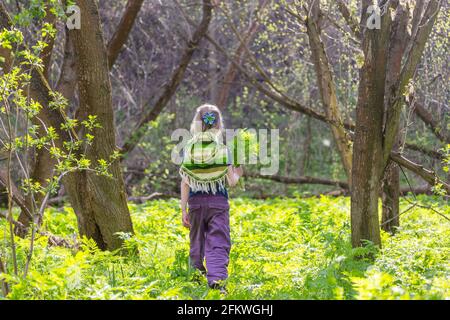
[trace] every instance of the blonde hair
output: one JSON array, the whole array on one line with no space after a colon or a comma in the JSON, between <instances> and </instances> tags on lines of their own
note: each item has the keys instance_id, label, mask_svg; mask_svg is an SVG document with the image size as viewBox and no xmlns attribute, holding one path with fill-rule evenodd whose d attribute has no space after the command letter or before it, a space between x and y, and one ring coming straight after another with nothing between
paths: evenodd
<instances>
[{"instance_id":1,"label":"blonde hair","mask_svg":"<svg viewBox=\"0 0 450 320\"><path fill-rule=\"evenodd\" d=\"M193 136L198 133L205 132L210 130L218 134L222 135L224 130L223 119L221 112L217 106L210 104L203 104L197 108L193 120L191 124L190 131ZM209 125L205 124L202 118L208 112L212 113L215 117L215 121L213 125Z\"/></svg>"}]
</instances>

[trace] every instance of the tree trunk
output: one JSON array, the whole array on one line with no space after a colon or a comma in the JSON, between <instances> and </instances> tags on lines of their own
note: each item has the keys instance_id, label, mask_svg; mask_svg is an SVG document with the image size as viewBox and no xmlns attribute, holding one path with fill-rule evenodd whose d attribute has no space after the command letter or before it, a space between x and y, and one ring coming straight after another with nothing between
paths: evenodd
<instances>
[{"instance_id":1,"label":"tree trunk","mask_svg":"<svg viewBox=\"0 0 450 320\"><path fill-rule=\"evenodd\" d=\"M400 225L399 212L400 182L400 171L398 165L391 160L385 173L385 177L383 183L382 204L382 221L381 226L383 230L392 234L395 234L396 230Z\"/></svg>"},{"instance_id":2,"label":"tree trunk","mask_svg":"<svg viewBox=\"0 0 450 320\"><path fill-rule=\"evenodd\" d=\"M396 65L400 68L402 45L398 45L396 37L392 37L390 7L387 8L381 18L381 30L364 29L362 42L364 55L364 65L361 70L357 105L356 110L356 125L353 154L353 180L351 200L352 246L360 246L364 240L369 240L377 245L381 245L380 240L378 213L378 199L381 178L389 158L402 165L415 169L419 166L405 159L393 151L398 136L403 93L407 85L414 74L437 16L442 1L430 0L416 32L410 41L411 45L407 51L406 58L396 81L390 81L387 71L387 66L391 68ZM406 16L404 12L398 11L392 28L393 31L401 25L401 18ZM398 6L398 10L403 10L401 3L389 3L383 0L379 5ZM430 181L434 175L420 168L419 172ZM367 12L367 7L373 3L369 0L363 0L362 13ZM365 25L366 18L363 14L361 25ZM396 36L402 32L394 32Z\"/></svg>"},{"instance_id":3,"label":"tree trunk","mask_svg":"<svg viewBox=\"0 0 450 320\"><path fill-rule=\"evenodd\" d=\"M106 52L101 31L96 2L84 0L76 2L82 10L82 31L72 31L74 34L78 72L78 82L80 89L80 97L81 107L87 114L96 115L102 127L94 130L95 139L93 144L87 148L86 157L95 165L98 159L108 160L115 148L114 126L110 84ZM119 164L116 160L109 168L112 178L96 175L85 171L72 173L66 176L63 182L78 218L80 234L94 239L101 249L115 249L121 246L122 240L117 236L117 232L133 233L133 229L127 205ZM71 137L67 131L61 129L61 125L65 123L65 115L57 109L53 110L48 107L52 100L51 91L42 72L34 68L31 72L30 88L30 97L44 106L37 116L44 122L47 127L52 126L60 138L55 141L57 147L64 148L63 143L71 141ZM11 26L9 17L4 6L0 4L0 22L3 27L8 28ZM71 136L76 137L76 133L72 131ZM8 56L9 52L1 52Z\"/></svg>"},{"instance_id":4,"label":"tree trunk","mask_svg":"<svg viewBox=\"0 0 450 320\"><path fill-rule=\"evenodd\" d=\"M357 107L357 127L355 132L355 136L353 154L353 165L351 195L351 217L352 245L355 247L362 245L364 240L369 240L377 245L381 245L378 216L378 200L380 189L380 174L381 170L380 165L382 159L381 154L382 150L381 139L381 134L382 112L371 108L371 104L363 101L360 93L360 101ZM373 94L367 97L372 99Z\"/></svg>"},{"instance_id":5,"label":"tree trunk","mask_svg":"<svg viewBox=\"0 0 450 320\"><path fill-rule=\"evenodd\" d=\"M109 68L111 69L119 55L125 44L127 40L135 22L136 18L140 11L144 0L128 0L125 10L120 22L113 35L108 45L107 51Z\"/></svg>"},{"instance_id":6,"label":"tree trunk","mask_svg":"<svg viewBox=\"0 0 450 320\"><path fill-rule=\"evenodd\" d=\"M384 102L385 106L385 117L384 121L386 124L386 115L389 108L389 88L394 87L400 77L402 59L407 42L408 11L404 8L402 4L397 4L396 15L391 27L389 53L388 56L386 82L385 89L386 89ZM400 223L399 218L399 204L400 188L399 167L394 161L389 161L385 171L384 178L382 184L382 221L381 225L382 229L392 234L394 234ZM402 143L401 131L400 127L397 131L395 144L393 150L398 152L399 148Z\"/></svg>"},{"instance_id":7,"label":"tree trunk","mask_svg":"<svg viewBox=\"0 0 450 320\"><path fill-rule=\"evenodd\" d=\"M331 129L336 145L338 149L342 164L347 176L350 186L352 178L352 152L350 140L345 130L341 113L339 108L335 85L327 54L323 43L321 39L320 18L320 1L312 1L310 12L306 24L308 37L312 55L312 59L315 67L317 81L323 106L328 119L332 120Z\"/></svg>"},{"instance_id":8,"label":"tree trunk","mask_svg":"<svg viewBox=\"0 0 450 320\"><path fill-rule=\"evenodd\" d=\"M117 28L113 36L108 45L108 63L110 70L116 60L130 33L136 18L142 6L143 0L128 0L125 11ZM66 34L63 65L62 65L60 77L56 86L56 90L61 93L64 97L70 101L72 99L76 89L76 82L75 57L72 42L67 29ZM56 163L45 149L41 149L36 152L36 160L32 166L31 180L39 182L44 187L47 183L47 179L51 178L53 174L53 168ZM54 39L51 39L49 46L46 47L42 55L44 67L44 76L49 80L49 71ZM25 236L31 221L29 216L26 212L22 210L17 220L23 224L24 228L16 228L16 234L20 236ZM40 193L34 194L34 199L30 196L26 196L26 204L29 211L34 206L39 207L43 197ZM45 18L54 24L55 16L49 12L49 18ZM76 117L80 114L77 112ZM82 121L77 117L80 122Z\"/></svg>"},{"instance_id":9,"label":"tree trunk","mask_svg":"<svg viewBox=\"0 0 450 320\"><path fill-rule=\"evenodd\" d=\"M77 4L81 10L81 30L73 30L73 43L75 51L80 103L80 110L86 115L96 115L101 127L94 129L94 141L86 150L86 158L90 160L93 165L100 159L108 160L116 149L115 132L107 53L100 24L97 3L93 0L78 0ZM77 216L80 235L93 239L101 249L111 250L120 248L123 241L117 234L118 232L133 233L133 229L129 211L127 205L125 188L118 160L114 160L109 167L112 178L86 171L71 173L63 181L75 212Z\"/></svg>"},{"instance_id":10,"label":"tree trunk","mask_svg":"<svg viewBox=\"0 0 450 320\"><path fill-rule=\"evenodd\" d=\"M355 247L363 245L365 241L372 241L376 246L381 246L378 211L378 202L380 191L380 180L383 168L383 142L382 138L384 111L384 99L389 32L390 28L390 14L384 14L381 19L381 30L373 30L365 29L363 33L363 40L364 64L360 71L360 80L358 94L358 100L356 108L356 125L353 149L353 162L351 196L351 217L352 245ZM365 1L362 10L366 11L370 1Z\"/></svg>"},{"instance_id":11,"label":"tree trunk","mask_svg":"<svg viewBox=\"0 0 450 320\"><path fill-rule=\"evenodd\" d=\"M303 143L302 147L303 153L300 159L298 168L299 170L299 176L303 176L309 164L309 162L311 151L312 135L311 120L308 116L306 119L306 132Z\"/></svg>"}]
</instances>

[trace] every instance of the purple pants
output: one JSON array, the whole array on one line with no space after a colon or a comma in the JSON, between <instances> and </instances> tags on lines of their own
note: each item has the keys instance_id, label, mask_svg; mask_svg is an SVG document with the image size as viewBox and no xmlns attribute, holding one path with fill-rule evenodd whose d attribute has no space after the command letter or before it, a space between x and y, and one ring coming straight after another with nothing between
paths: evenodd
<instances>
[{"instance_id":1,"label":"purple pants","mask_svg":"<svg viewBox=\"0 0 450 320\"><path fill-rule=\"evenodd\" d=\"M227 279L228 275L227 269L229 261L229 253L231 248L229 218L229 206L228 199L221 195L193 195L188 199L190 221L191 225L190 232L190 254L191 264L196 268L203 271L207 271L207 279L210 286L218 281ZM205 258L206 262L206 270L203 262Z\"/></svg>"}]
</instances>

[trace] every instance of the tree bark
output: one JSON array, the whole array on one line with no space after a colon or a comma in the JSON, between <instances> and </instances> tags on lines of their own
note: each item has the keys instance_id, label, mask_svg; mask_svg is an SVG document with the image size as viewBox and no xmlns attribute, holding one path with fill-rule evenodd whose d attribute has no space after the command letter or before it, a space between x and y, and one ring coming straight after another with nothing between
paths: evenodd
<instances>
[{"instance_id":1,"label":"tree bark","mask_svg":"<svg viewBox=\"0 0 450 320\"><path fill-rule=\"evenodd\" d=\"M387 54L396 44L390 44L389 38L391 27L389 7L381 17L381 30L373 30L365 29L363 33L363 50L365 57L364 65L360 73L360 81L358 99L356 111L356 125L353 154L353 180L351 202L352 246L360 246L364 240L369 240L377 245L381 245L380 240L378 214L378 197L380 185L380 180L390 157L392 158L392 151L399 129L401 105L403 101L402 96L407 85L414 74L423 52L425 45L433 26L441 4L439 0L430 0L422 18L416 34L411 39L409 43L413 43L407 52L405 61L397 80L386 88L386 68L389 60ZM362 10L365 13L372 1L364 0ZM366 18L363 13L361 25L365 25ZM412 168L416 167L410 163L405 163ZM396 159L397 163L404 159ZM386 4L386 1L382 1L381 5ZM423 175L423 169L419 172ZM429 178L429 173L425 174Z\"/></svg>"},{"instance_id":2,"label":"tree bark","mask_svg":"<svg viewBox=\"0 0 450 320\"><path fill-rule=\"evenodd\" d=\"M49 39L47 45L43 50L41 54L41 56L43 67L43 73L46 78L47 81L50 82L50 74L51 66L52 54L55 41L55 37L53 37ZM48 23L56 27L56 17L50 10L50 5L47 5L46 12L46 18L45 16L44 22Z\"/></svg>"},{"instance_id":3,"label":"tree bark","mask_svg":"<svg viewBox=\"0 0 450 320\"><path fill-rule=\"evenodd\" d=\"M362 42L365 59L364 64L360 71L360 80L358 94L358 100L356 108L356 125L353 149L353 162L351 196L351 219L352 245L355 247L363 245L365 241L370 241L376 245L381 246L378 210L378 202L380 191L380 180L382 172L383 150L382 137L384 110L384 98L386 74L387 54L389 46L389 34L391 21L389 14L384 14L381 18L381 30L371 30L366 28L363 32L363 38ZM362 10L366 11L370 1L364 1Z\"/></svg>"},{"instance_id":4,"label":"tree bark","mask_svg":"<svg viewBox=\"0 0 450 320\"><path fill-rule=\"evenodd\" d=\"M306 24L308 37L312 55L312 59L315 66L317 81L320 91L321 99L328 119L332 120L331 130L345 171L350 185L352 178L352 152L350 140L344 127L341 113L339 108L335 85L327 54L323 43L321 39L320 18L320 2L314 0L310 9L310 14L307 18Z\"/></svg>"},{"instance_id":5,"label":"tree bark","mask_svg":"<svg viewBox=\"0 0 450 320\"><path fill-rule=\"evenodd\" d=\"M72 40L69 32L66 30L65 42L64 49L64 56L60 74L58 81L56 85L56 91L60 92L69 102L73 98L76 88L76 78L77 80L75 61L75 55Z\"/></svg>"},{"instance_id":6,"label":"tree bark","mask_svg":"<svg viewBox=\"0 0 450 320\"><path fill-rule=\"evenodd\" d=\"M392 28L391 45L389 53L388 72L386 87L385 109L386 108L384 135L384 151L383 164L387 162L391 164L388 165L383 186L383 205L382 226L384 230L393 233L400 224L399 217L399 167L388 160L392 153L397 153L401 141L399 125L400 121L400 110L403 100L400 98L407 84L413 76L419 62L440 7L440 1L430 0L422 18L423 1L419 1L416 5L414 12L412 24L412 38L408 39L406 30L408 13L402 4L398 4L396 17ZM402 60L404 51L407 45L406 40L409 40L408 54L405 65L401 67ZM429 126L431 122L424 120ZM433 186L436 181L430 181ZM431 120L427 116L425 120ZM434 130L435 134L439 133Z\"/></svg>"},{"instance_id":7,"label":"tree bark","mask_svg":"<svg viewBox=\"0 0 450 320\"><path fill-rule=\"evenodd\" d=\"M399 212L400 182L399 166L395 163L391 161L385 173L385 177L383 182L382 205L382 221L381 225L383 230L392 234L396 233L396 229L400 226Z\"/></svg>"},{"instance_id":8,"label":"tree bark","mask_svg":"<svg viewBox=\"0 0 450 320\"><path fill-rule=\"evenodd\" d=\"M388 106L385 118L386 120L383 132L383 160L387 164L398 130L400 113L403 102L403 95L408 84L415 74L417 66L421 59L427 41L432 30L442 3L440 0L430 0L420 22L415 35L411 38L409 48L406 52L405 62L401 69L397 82L387 89L388 101Z\"/></svg>"},{"instance_id":9,"label":"tree bark","mask_svg":"<svg viewBox=\"0 0 450 320\"><path fill-rule=\"evenodd\" d=\"M94 139L92 145L86 148L86 156L94 165L100 159L109 160L114 151L116 151L114 118L112 102L107 53L101 29L97 3L93 0L78 0L77 4L81 10L81 30L68 31L73 35L73 43L75 51L80 104L80 108L84 114L96 116L101 128L94 129ZM127 204L124 184L118 160L114 160L108 168L112 178L86 171L76 172L69 175L64 180L64 184L77 217L80 235L94 239L100 249L114 250L121 247L123 240L116 234L120 232L133 234L133 228Z\"/></svg>"},{"instance_id":10,"label":"tree bark","mask_svg":"<svg viewBox=\"0 0 450 320\"><path fill-rule=\"evenodd\" d=\"M129 37L133 26L139 12L142 7L143 0L128 0L126 7L120 22L107 46L108 54L108 63L109 69L111 69ZM73 97L76 89L76 75L75 58L69 33L66 29L66 40L64 52L64 59L59 80L56 88L64 97L70 101Z\"/></svg>"},{"instance_id":11,"label":"tree bark","mask_svg":"<svg viewBox=\"0 0 450 320\"><path fill-rule=\"evenodd\" d=\"M143 0L128 0L125 11L117 28L113 36L108 45L108 62L109 69L111 69L128 37L134 24L134 22L141 8ZM56 91L60 92L64 97L70 101L73 97L76 89L77 79L75 60L75 54L72 42L73 34L66 30L66 35L63 62L59 79L56 85ZM53 168L56 162L45 149L36 150L35 161L32 166L32 171L29 177L34 181L39 182L42 186L46 186L48 180L53 174ZM18 220L23 224L24 228L16 228L16 234L23 237L26 233L31 221L29 216L26 212L22 210L19 216ZM44 75L48 80L48 72L54 41L52 38L49 46L45 48L43 55L44 71ZM40 206L43 196L39 193L33 195L34 199L30 196L26 196L26 206L30 209L32 205ZM83 115L77 110L76 116L80 122ZM51 14L48 18L54 20L56 18Z\"/></svg>"},{"instance_id":12,"label":"tree bark","mask_svg":"<svg viewBox=\"0 0 450 320\"><path fill-rule=\"evenodd\" d=\"M143 3L143 0L128 0L125 10L120 22L108 44L108 62L109 68L112 68L123 47L127 40L134 23Z\"/></svg>"},{"instance_id":13,"label":"tree bark","mask_svg":"<svg viewBox=\"0 0 450 320\"><path fill-rule=\"evenodd\" d=\"M402 59L406 45L408 17L408 13L401 3L397 4L395 19L392 24L391 32L389 42L389 52L388 56L386 82L385 88L391 88L398 80L400 75ZM382 229L393 234L394 234L400 223L399 216L400 179L399 168L395 162L390 161L387 165L382 184ZM403 140L401 135L402 131L399 126L397 130L396 141L393 150L397 152L401 145ZM389 92L385 92L384 107L386 116L389 106Z\"/></svg>"},{"instance_id":14,"label":"tree bark","mask_svg":"<svg viewBox=\"0 0 450 320\"><path fill-rule=\"evenodd\" d=\"M299 164L299 173L302 177L303 176L309 163L310 155L311 152L312 136L311 120L308 116L306 119L306 132L302 145L303 153L300 159Z\"/></svg>"}]
</instances>

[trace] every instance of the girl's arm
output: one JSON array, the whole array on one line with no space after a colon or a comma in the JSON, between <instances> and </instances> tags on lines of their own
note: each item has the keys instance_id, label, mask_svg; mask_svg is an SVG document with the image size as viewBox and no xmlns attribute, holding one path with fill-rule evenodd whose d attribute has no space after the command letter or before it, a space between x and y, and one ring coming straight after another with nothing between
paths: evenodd
<instances>
[{"instance_id":1,"label":"girl's arm","mask_svg":"<svg viewBox=\"0 0 450 320\"><path fill-rule=\"evenodd\" d=\"M183 180L182 180L180 185L181 201L180 201L182 213L182 220L183 224L186 228L190 228L190 224L189 217L187 210L187 205L189 194L189 185Z\"/></svg>"},{"instance_id":2,"label":"girl's arm","mask_svg":"<svg viewBox=\"0 0 450 320\"><path fill-rule=\"evenodd\" d=\"M236 186L239 180L239 179L243 174L243 170L242 166L237 167L231 166L230 166L227 174L228 184L232 187Z\"/></svg>"}]
</instances>

